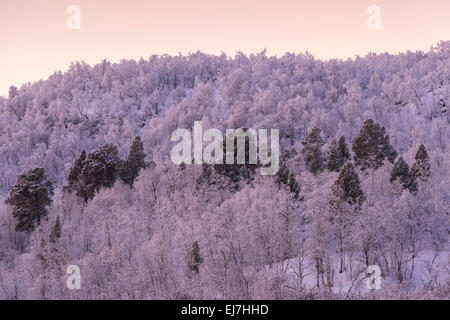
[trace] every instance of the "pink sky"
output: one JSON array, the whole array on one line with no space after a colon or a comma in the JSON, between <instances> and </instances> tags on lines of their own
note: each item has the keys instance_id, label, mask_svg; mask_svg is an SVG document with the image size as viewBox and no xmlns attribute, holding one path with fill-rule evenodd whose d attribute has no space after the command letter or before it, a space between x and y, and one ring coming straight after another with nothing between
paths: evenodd
<instances>
[{"instance_id":1,"label":"pink sky","mask_svg":"<svg viewBox=\"0 0 450 320\"><path fill-rule=\"evenodd\" d=\"M17 85L44 78L58 70L66 70L72 61L82 60L90 64L96 64L104 58L117 63L122 58L147 58L153 54L185 54L199 50L207 53L218 54L224 52L231 55L240 50L246 53L255 53L266 47L268 54L281 55L286 52L303 52L307 50L319 58L347 58L372 52L396 52L410 50L426 50L441 40L450 40L450 0L307 0L221 0L128 0L124 1L108 0L0 0L0 72L0 95L6 95L10 85ZM73 4L81 7L81 30L69 30L66 25L68 6ZM368 17L366 10L369 5L378 5L381 9L381 30L369 30L366 25Z\"/></svg>"}]
</instances>

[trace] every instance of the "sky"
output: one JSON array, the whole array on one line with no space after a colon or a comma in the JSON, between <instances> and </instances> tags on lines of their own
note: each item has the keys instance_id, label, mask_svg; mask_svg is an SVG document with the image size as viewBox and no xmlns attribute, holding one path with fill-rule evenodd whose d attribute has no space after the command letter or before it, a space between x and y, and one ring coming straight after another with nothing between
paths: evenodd
<instances>
[{"instance_id":1,"label":"sky","mask_svg":"<svg viewBox=\"0 0 450 320\"><path fill-rule=\"evenodd\" d=\"M266 49L268 54L280 56L287 52L298 53L308 51L320 59L340 58L345 59L371 52L396 52L427 50L441 40L450 40L450 0L237 0L125 0L0 0L0 95L7 95L9 86L16 86L46 78L54 72L67 70L71 63L79 60L93 65L104 59L117 63L123 58L147 58L154 54L186 54L198 51L213 54L225 53L233 57L238 50L248 54ZM67 11L72 4L80 9L79 20L75 11ZM373 5L379 7L379 15L366 9ZM380 29L372 28L379 21Z\"/></svg>"}]
</instances>

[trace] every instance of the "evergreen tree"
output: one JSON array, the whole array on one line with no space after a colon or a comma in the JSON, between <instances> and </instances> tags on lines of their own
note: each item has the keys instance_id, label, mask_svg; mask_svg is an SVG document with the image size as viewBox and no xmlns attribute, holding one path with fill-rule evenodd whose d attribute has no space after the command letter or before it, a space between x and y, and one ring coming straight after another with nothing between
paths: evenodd
<instances>
[{"instance_id":1,"label":"evergreen tree","mask_svg":"<svg viewBox=\"0 0 450 320\"><path fill-rule=\"evenodd\" d=\"M83 166L83 162L85 161L86 157L86 152L87 151L83 150L78 157L74 162L72 167L69 172L67 179L68 183L68 185L63 188L65 191L69 191L70 192L77 188L76 187L76 186L79 182L80 177Z\"/></svg>"},{"instance_id":2,"label":"evergreen tree","mask_svg":"<svg viewBox=\"0 0 450 320\"><path fill-rule=\"evenodd\" d=\"M279 169L276 175L276 179L277 183L279 186L284 185L287 187L290 192L294 194L294 199L299 199L300 187L293 174L284 163L285 162L281 160Z\"/></svg>"},{"instance_id":3,"label":"evergreen tree","mask_svg":"<svg viewBox=\"0 0 450 320\"><path fill-rule=\"evenodd\" d=\"M407 164L401 156L396 162L391 172L390 178L390 182L395 185L397 185L406 190L408 190L413 193L417 190L417 186L414 177L411 173Z\"/></svg>"},{"instance_id":4,"label":"evergreen tree","mask_svg":"<svg viewBox=\"0 0 450 320\"><path fill-rule=\"evenodd\" d=\"M145 161L146 155L144 151L143 144L140 137L136 136L134 141L131 147L126 161L124 164L124 168L121 174L121 177L124 182L132 186L135 180L139 174L140 170L147 167L147 163Z\"/></svg>"},{"instance_id":5,"label":"evergreen tree","mask_svg":"<svg viewBox=\"0 0 450 320\"><path fill-rule=\"evenodd\" d=\"M338 143L333 139L328 150L327 157L327 167L329 171L334 171L339 172L339 171L347 160L350 160L350 154L344 137L341 136Z\"/></svg>"},{"instance_id":6,"label":"evergreen tree","mask_svg":"<svg viewBox=\"0 0 450 320\"><path fill-rule=\"evenodd\" d=\"M52 228L49 238L51 243L55 243L57 239L59 239L61 236L61 226L59 216L57 216L56 221Z\"/></svg>"},{"instance_id":7,"label":"evergreen tree","mask_svg":"<svg viewBox=\"0 0 450 320\"><path fill-rule=\"evenodd\" d=\"M195 241L189 254L189 260L188 265L190 270L197 274L199 274L199 268L200 266L203 262L203 260L200 253L200 249L199 245L197 241Z\"/></svg>"},{"instance_id":8,"label":"evergreen tree","mask_svg":"<svg viewBox=\"0 0 450 320\"><path fill-rule=\"evenodd\" d=\"M337 179L332 186L329 201L331 209L331 222L337 226L337 234L339 243L340 259L340 268L339 272L342 273L344 269L344 247L345 240L348 235L347 226L351 224L353 215L359 211L361 205L364 200L364 194L361 188L358 175L354 167L349 160L342 166L342 168Z\"/></svg>"},{"instance_id":9,"label":"evergreen tree","mask_svg":"<svg viewBox=\"0 0 450 320\"><path fill-rule=\"evenodd\" d=\"M363 171L369 168L376 170L382 166L385 159L388 159L392 164L398 154L390 144L389 137L385 132L385 128L380 126L371 119L367 119L364 123L358 135L354 139L352 145L355 164L360 167L362 171Z\"/></svg>"},{"instance_id":10,"label":"evergreen tree","mask_svg":"<svg viewBox=\"0 0 450 320\"><path fill-rule=\"evenodd\" d=\"M202 166L202 171L200 175L197 179L197 188L199 184L200 185L204 184L209 185L213 184L211 177L213 173L213 169L212 165L209 165L205 163L203 163Z\"/></svg>"},{"instance_id":11,"label":"evergreen tree","mask_svg":"<svg viewBox=\"0 0 450 320\"><path fill-rule=\"evenodd\" d=\"M244 149L245 159L244 164L238 164L238 140L236 136L233 138L234 148L234 156L233 164L226 164L226 146L227 136L228 135L224 134L223 139L223 164L214 164L214 171L221 175L231 179L233 183L237 185L242 180L246 182L250 182L253 178L255 171L259 164L250 164L250 140L246 137L245 142L241 147L246 149ZM247 132L248 128L242 128L243 132Z\"/></svg>"},{"instance_id":12,"label":"evergreen tree","mask_svg":"<svg viewBox=\"0 0 450 320\"><path fill-rule=\"evenodd\" d=\"M340 171L337 179L332 186L332 196L330 202L331 206L338 209L342 203L346 203L350 205L355 205L359 206L364 200L364 194L361 188L359 178L354 166L349 160L344 165Z\"/></svg>"},{"instance_id":13,"label":"evergreen tree","mask_svg":"<svg viewBox=\"0 0 450 320\"><path fill-rule=\"evenodd\" d=\"M82 197L86 202L94 197L95 193L98 192L101 187L112 187L117 179L120 166L120 160L116 146L112 144L105 144L89 154L83 162L83 166L80 177L81 181L77 191L78 195Z\"/></svg>"},{"instance_id":14,"label":"evergreen tree","mask_svg":"<svg viewBox=\"0 0 450 320\"><path fill-rule=\"evenodd\" d=\"M422 181L426 181L429 179L430 175L430 166L428 154L424 145L422 144L421 144L415 156L415 162L412 167L411 170L412 175L415 179L419 179Z\"/></svg>"},{"instance_id":15,"label":"evergreen tree","mask_svg":"<svg viewBox=\"0 0 450 320\"><path fill-rule=\"evenodd\" d=\"M13 210L12 214L17 221L16 228L17 231L31 232L40 222L41 218L47 215L47 211L46 207L52 203L51 197L53 194L53 186L51 181L47 179L45 172L43 168L34 168L23 174L19 175L15 184L12 188L6 203L12 206Z\"/></svg>"},{"instance_id":16,"label":"evergreen tree","mask_svg":"<svg viewBox=\"0 0 450 320\"><path fill-rule=\"evenodd\" d=\"M302 144L304 147L301 152L302 152L305 162L306 166L309 171L315 175L323 170L325 158L321 150L324 143L320 135L321 132L319 128L315 127L308 133L307 133L305 138Z\"/></svg>"}]
</instances>

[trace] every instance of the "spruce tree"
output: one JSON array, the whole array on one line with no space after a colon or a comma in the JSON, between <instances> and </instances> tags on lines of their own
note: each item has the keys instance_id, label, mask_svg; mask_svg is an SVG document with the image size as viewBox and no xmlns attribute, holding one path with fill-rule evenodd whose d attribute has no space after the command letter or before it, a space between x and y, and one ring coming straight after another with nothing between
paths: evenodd
<instances>
[{"instance_id":1,"label":"spruce tree","mask_svg":"<svg viewBox=\"0 0 450 320\"><path fill-rule=\"evenodd\" d=\"M197 186L198 189L198 185L203 185L201 184L210 185L214 183L211 177L212 177L213 173L213 166L205 163L203 163L202 166L202 171L200 175L196 180Z\"/></svg>"},{"instance_id":2,"label":"spruce tree","mask_svg":"<svg viewBox=\"0 0 450 320\"><path fill-rule=\"evenodd\" d=\"M19 175L15 184L12 188L8 197L6 203L12 206L12 214L17 221L16 227L16 231L30 232L34 230L44 216L48 214L46 207L52 203L51 197L53 194L53 186L51 181L47 179L44 168L34 168L23 174Z\"/></svg>"},{"instance_id":3,"label":"spruce tree","mask_svg":"<svg viewBox=\"0 0 450 320\"><path fill-rule=\"evenodd\" d=\"M146 168L147 165L145 161L146 155L144 151L143 144L140 137L136 136L134 141L131 147L126 161L126 165L128 173L128 177L123 181L132 186L135 180L139 174L140 170Z\"/></svg>"},{"instance_id":4,"label":"spruce tree","mask_svg":"<svg viewBox=\"0 0 450 320\"><path fill-rule=\"evenodd\" d=\"M57 216L55 224L53 226L50 234L49 239L51 243L55 243L61 236L61 226L59 216Z\"/></svg>"},{"instance_id":5,"label":"spruce tree","mask_svg":"<svg viewBox=\"0 0 450 320\"><path fill-rule=\"evenodd\" d=\"M284 161L281 161L279 169L276 175L276 181L279 186L283 185L287 187L290 192L293 193L295 199L299 199L300 187L293 174L284 163Z\"/></svg>"},{"instance_id":6,"label":"spruce tree","mask_svg":"<svg viewBox=\"0 0 450 320\"><path fill-rule=\"evenodd\" d=\"M325 158L321 150L324 143L320 135L321 132L319 128L314 127L310 132L306 134L304 141L301 142L304 147L301 152L302 152L306 166L309 171L315 175L323 170Z\"/></svg>"},{"instance_id":7,"label":"spruce tree","mask_svg":"<svg viewBox=\"0 0 450 320\"><path fill-rule=\"evenodd\" d=\"M342 273L344 269L344 244L348 233L346 227L352 223L352 218L355 213L359 212L361 204L364 200L364 194L361 188L359 178L355 168L349 160L343 166L339 173L339 176L332 186L329 201L331 209L331 222L337 226L337 234L339 243L340 259L340 267L339 272Z\"/></svg>"},{"instance_id":8,"label":"spruce tree","mask_svg":"<svg viewBox=\"0 0 450 320\"><path fill-rule=\"evenodd\" d=\"M331 206L336 209L339 209L343 203L359 206L364 200L364 194L361 188L359 178L354 166L349 160L343 166L339 173L339 175L337 179L332 186L332 196L330 202Z\"/></svg>"},{"instance_id":9,"label":"spruce tree","mask_svg":"<svg viewBox=\"0 0 450 320\"><path fill-rule=\"evenodd\" d=\"M85 161L86 157L86 152L87 151L83 150L78 157L74 162L72 167L69 172L67 179L68 183L68 185L63 188L65 191L69 191L70 192L75 190L76 186L79 182L80 177L83 166L83 162Z\"/></svg>"},{"instance_id":10,"label":"spruce tree","mask_svg":"<svg viewBox=\"0 0 450 320\"><path fill-rule=\"evenodd\" d=\"M412 167L411 170L412 175L415 179L419 179L422 181L426 181L429 179L430 175L430 164L428 155L425 146L421 144L415 156L415 162Z\"/></svg>"},{"instance_id":11,"label":"spruce tree","mask_svg":"<svg viewBox=\"0 0 450 320\"><path fill-rule=\"evenodd\" d=\"M389 181L396 186L400 186L401 189L407 190L413 193L417 190L417 186L414 177L411 173L407 164L401 156L395 163L391 173Z\"/></svg>"},{"instance_id":12,"label":"spruce tree","mask_svg":"<svg viewBox=\"0 0 450 320\"><path fill-rule=\"evenodd\" d=\"M354 139L352 143L355 164L360 167L362 171L371 168L375 170L379 169L383 164L384 160L386 159L393 163L397 155L397 153L391 145L389 141L389 137L385 132L385 128L380 126L371 119L367 119L364 123L359 133Z\"/></svg>"},{"instance_id":13,"label":"spruce tree","mask_svg":"<svg viewBox=\"0 0 450 320\"><path fill-rule=\"evenodd\" d=\"M83 162L83 166L80 177L80 184L77 190L77 194L83 198L86 202L94 197L95 193L99 191L103 187L112 187L117 179L120 167L120 159L118 155L118 151L116 146L112 144L105 144L89 154Z\"/></svg>"},{"instance_id":14,"label":"spruce tree","mask_svg":"<svg viewBox=\"0 0 450 320\"><path fill-rule=\"evenodd\" d=\"M241 181L250 182L253 178L256 168L261 164L251 164L249 151L250 151L250 141L246 136L245 142L242 147L244 148L245 159L244 164L238 164L238 139L235 135L233 138L234 147L233 154L233 164L226 164L226 156L227 152L226 148L227 140L227 134L224 134L223 139L223 164L214 164L214 172L231 179L232 182L237 185ZM246 128L242 128L243 132L246 133L248 129Z\"/></svg>"},{"instance_id":15,"label":"spruce tree","mask_svg":"<svg viewBox=\"0 0 450 320\"><path fill-rule=\"evenodd\" d=\"M328 150L327 157L327 167L329 171L334 171L338 172L342 167L346 161L350 159L350 154L344 137L341 136L338 143L333 139Z\"/></svg>"},{"instance_id":16,"label":"spruce tree","mask_svg":"<svg viewBox=\"0 0 450 320\"><path fill-rule=\"evenodd\" d=\"M193 244L191 251L190 249L188 265L190 270L197 274L199 274L199 268L200 266L203 262L203 260L200 253L200 249L199 245L197 241L196 240Z\"/></svg>"}]
</instances>

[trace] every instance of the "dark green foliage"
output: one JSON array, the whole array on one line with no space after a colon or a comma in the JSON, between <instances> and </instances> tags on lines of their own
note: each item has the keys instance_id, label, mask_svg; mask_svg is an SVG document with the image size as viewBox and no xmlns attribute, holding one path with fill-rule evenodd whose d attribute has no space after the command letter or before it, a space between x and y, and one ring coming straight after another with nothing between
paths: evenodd
<instances>
[{"instance_id":1,"label":"dark green foliage","mask_svg":"<svg viewBox=\"0 0 450 320\"><path fill-rule=\"evenodd\" d=\"M323 170L324 168L325 157L322 152L321 149L324 143L320 135L321 132L319 128L314 127L310 132L306 134L304 141L301 142L304 147L301 152L303 156L306 166L309 171L315 175Z\"/></svg>"},{"instance_id":2,"label":"dark green foliage","mask_svg":"<svg viewBox=\"0 0 450 320\"><path fill-rule=\"evenodd\" d=\"M339 171L347 160L350 160L350 154L344 137L341 136L338 143L333 139L328 150L327 157L327 169L330 171L334 171L339 172Z\"/></svg>"},{"instance_id":3,"label":"dark green foliage","mask_svg":"<svg viewBox=\"0 0 450 320\"><path fill-rule=\"evenodd\" d=\"M360 167L362 171L371 168L375 170L383 166L383 161L386 159L393 163L397 155L397 153L390 144L389 137L385 132L385 128L380 126L371 119L367 119L364 123L358 135L354 139L352 145L355 164Z\"/></svg>"},{"instance_id":4,"label":"dark green foliage","mask_svg":"<svg viewBox=\"0 0 450 320\"><path fill-rule=\"evenodd\" d=\"M146 155L144 151L143 144L140 137L136 136L134 141L130 149L127 159L123 164L121 169L121 173L120 175L122 180L127 184L131 186L133 185L135 180L139 174L140 170L146 168L147 164L145 161Z\"/></svg>"},{"instance_id":5,"label":"dark green foliage","mask_svg":"<svg viewBox=\"0 0 450 320\"><path fill-rule=\"evenodd\" d=\"M56 221L52 228L49 238L51 243L55 243L61 236L61 226L59 216L57 216Z\"/></svg>"},{"instance_id":6,"label":"dark green foliage","mask_svg":"<svg viewBox=\"0 0 450 320\"><path fill-rule=\"evenodd\" d=\"M68 186L65 186L63 190L68 191L70 192L75 190L75 187L79 180L83 166L83 162L85 161L86 157L86 152L87 151L83 150L75 161L72 167L69 172L67 180L68 182Z\"/></svg>"},{"instance_id":7,"label":"dark green foliage","mask_svg":"<svg viewBox=\"0 0 450 320\"><path fill-rule=\"evenodd\" d=\"M250 176L249 174L241 173L237 173L232 177L235 177L236 181L231 180L230 173L235 173L235 171L229 170L231 171L218 170L216 165L211 165L204 163L202 165L202 172L196 180L196 191L200 190L203 188L209 189L211 187L215 189L234 191L239 190L239 179ZM245 166L242 166L242 170L245 170Z\"/></svg>"},{"instance_id":8,"label":"dark green foliage","mask_svg":"<svg viewBox=\"0 0 450 320\"><path fill-rule=\"evenodd\" d=\"M200 253L200 249L199 245L197 241L196 240L193 244L191 251L190 249L188 265L190 270L197 274L199 274L200 270L199 269L200 266L203 262L203 260Z\"/></svg>"},{"instance_id":9,"label":"dark green foliage","mask_svg":"<svg viewBox=\"0 0 450 320\"><path fill-rule=\"evenodd\" d=\"M426 181L429 179L430 175L430 164L428 155L425 146L421 144L415 156L415 162L412 167L411 170L412 175L415 179L419 179L422 181Z\"/></svg>"},{"instance_id":10,"label":"dark green foliage","mask_svg":"<svg viewBox=\"0 0 450 320\"><path fill-rule=\"evenodd\" d=\"M68 185L63 188L64 191L70 192L74 192L86 201L93 198L96 192L102 187L112 187L118 176L125 183L132 186L141 169L156 166L153 162L147 163L145 160L146 154L144 153L143 144L140 137L136 137L131 147L126 162L119 158L116 145L108 144L100 147L87 155L84 150L75 161L68 175Z\"/></svg>"},{"instance_id":11,"label":"dark green foliage","mask_svg":"<svg viewBox=\"0 0 450 320\"><path fill-rule=\"evenodd\" d=\"M417 186L414 178L411 174L409 167L401 156L396 162L391 173L389 181L393 184L398 185L402 188L409 191L413 193L417 190Z\"/></svg>"},{"instance_id":12,"label":"dark green foliage","mask_svg":"<svg viewBox=\"0 0 450 320\"><path fill-rule=\"evenodd\" d=\"M293 193L295 199L299 200L300 187L297 181L296 180L294 175L283 162L280 163L280 167L276 175L276 179L278 186L285 185L291 193Z\"/></svg>"},{"instance_id":13,"label":"dark green foliage","mask_svg":"<svg viewBox=\"0 0 450 320\"><path fill-rule=\"evenodd\" d=\"M233 164L226 164L226 143L227 137L225 133L223 140L223 164L217 164L213 165L215 172L224 176L230 179L236 186L242 179L246 182L250 182L253 178L255 171L259 164L250 164L249 157L250 143L248 138L246 136L245 144L243 144L245 155L245 160L244 164L238 164L237 157L238 159L238 141L237 137L234 137L234 159ZM243 128L244 134L249 129Z\"/></svg>"},{"instance_id":14,"label":"dark green foliage","mask_svg":"<svg viewBox=\"0 0 450 320\"><path fill-rule=\"evenodd\" d=\"M19 175L15 184L12 188L6 203L12 206L13 210L12 214L17 221L16 227L16 231L32 232L38 224L39 225L41 218L47 215L47 211L46 207L52 203L51 197L53 194L53 186L51 181L47 179L45 172L43 168L34 168L23 174Z\"/></svg>"},{"instance_id":15,"label":"dark green foliage","mask_svg":"<svg viewBox=\"0 0 450 320\"><path fill-rule=\"evenodd\" d=\"M359 206L364 200L364 194L361 188L359 178L355 168L350 161L347 161L342 168L337 179L332 186L331 190L332 192L332 196L330 201L330 205L335 209L341 209L344 202L350 205L354 205Z\"/></svg>"},{"instance_id":16,"label":"dark green foliage","mask_svg":"<svg viewBox=\"0 0 450 320\"><path fill-rule=\"evenodd\" d=\"M120 160L116 146L112 144L106 144L88 154L87 158L83 162L83 166L80 177L80 180L77 192L86 202L94 197L95 193L99 191L100 188L105 187L112 187L117 179L120 166Z\"/></svg>"},{"instance_id":17,"label":"dark green foliage","mask_svg":"<svg viewBox=\"0 0 450 320\"><path fill-rule=\"evenodd\" d=\"M363 191L361 188L359 178L355 168L350 161L346 161L340 171L338 177L331 187L331 193L329 199L330 209L330 221L337 226L337 232L339 244L340 260L340 265L339 272L342 273L344 269L344 250L347 226L353 224L355 214L360 212L361 205L365 198Z\"/></svg>"},{"instance_id":18,"label":"dark green foliage","mask_svg":"<svg viewBox=\"0 0 450 320\"><path fill-rule=\"evenodd\" d=\"M214 170L213 166L203 163L202 166L202 172L197 180L197 184L199 185L204 184L210 185L214 183L213 182L211 178L213 170ZM183 162L182 165L184 164Z\"/></svg>"}]
</instances>

